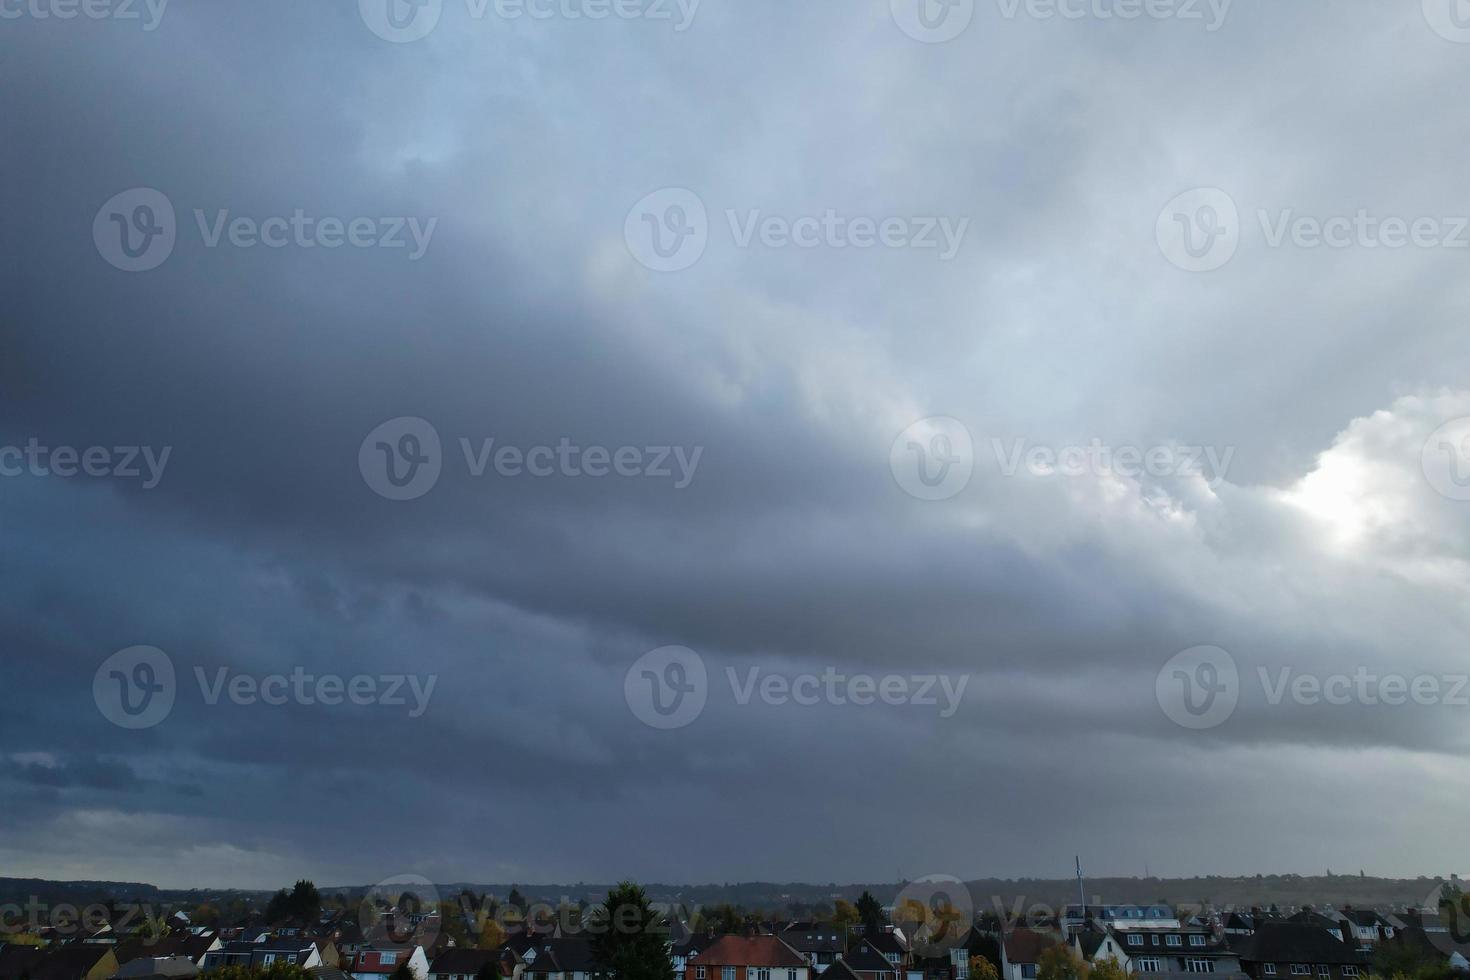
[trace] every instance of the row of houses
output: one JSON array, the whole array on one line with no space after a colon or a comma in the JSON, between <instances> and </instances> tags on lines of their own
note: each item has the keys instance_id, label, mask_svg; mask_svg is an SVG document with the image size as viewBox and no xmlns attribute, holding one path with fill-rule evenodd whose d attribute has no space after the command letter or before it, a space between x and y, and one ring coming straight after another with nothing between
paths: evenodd
<instances>
[{"instance_id":1,"label":"row of houses","mask_svg":"<svg viewBox=\"0 0 1470 980\"><path fill-rule=\"evenodd\" d=\"M1111 960L1130 975L1148 975L1150 980L1200 980L1198 974L1219 974L1217 980L1359 980L1367 975L1374 951L1387 944L1414 949L1455 969L1470 971L1470 950L1454 942L1434 913L1312 908L1289 915L1260 910L1179 918L1167 906L1070 906L1053 922L1025 928L969 929L961 943L935 956L916 953L901 929L888 927L869 935L819 920L771 924L736 935L702 935L674 922L670 955L677 980L969 980L974 957L994 959L1003 980L1036 980L1044 953L1057 947L1081 961ZM152 941L118 936L105 930L46 949L0 945L0 980L188 980L225 965L261 969L283 962L309 971L316 980L383 980L405 969L417 980L478 980L491 965L506 980L600 980L590 940L585 934L564 935L555 927L545 933L523 928L495 949L456 947L431 915L401 915L391 910L386 920L367 933L339 912L317 922L221 931L189 927Z\"/></svg>"},{"instance_id":2,"label":"row of houses","mask_svg":"<svg viewBox=\"0 0 1470 980\"><path fill-rule=\"evenodd\" d=\"M1055 928L1019 928L1007 931L1001 944L1002 980L1034 980L1045 952L1058 946L1079 960L1094 963L1110 959L1130 975L1148 976L1152 980L1199 980L1199 974L1216 974L1220 980L1358 980L1368 974L1377 951L1386 947L1402 949L1427 962L1441 963L1456 971L1470 971L1470 945L1457 941L1435 912L1416 911L1384 913L1373 910L1305 910L1289 915L1264 911L1179 918L1166 907L1068 907Z\"/></svg>"}]
</instances>

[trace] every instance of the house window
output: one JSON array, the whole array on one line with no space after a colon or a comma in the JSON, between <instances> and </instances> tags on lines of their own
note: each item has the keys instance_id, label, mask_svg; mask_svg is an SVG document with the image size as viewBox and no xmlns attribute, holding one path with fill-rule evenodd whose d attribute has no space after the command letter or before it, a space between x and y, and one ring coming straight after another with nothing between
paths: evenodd
<instances>
[{"instance_id":1,"label":"house window","mask_svg":"<svg viewBox=\"0 0 1470 980\"><path fill-rule=\"evenodd\" d=\"M391 953L385 952L380 954L380 963L384 966L391 966L396 964L397 953Z\"/></svg>"},{"instance_id":2,"label":"house window","mask_svg":"<svg viewBox=\"0 0 1470 980\"><path fill-rule=\"evenodd\" d=\"M797 980L797 971L794 969L787 969L787 980Z\"/></svg>"},{"instance_id":3,"label":"house window","mask_svg":"<svg viewBox=\"0 0 1470 980\"><path fill-rule=\"evenodd\" d=\"M1131 934L1127 936L1129 946L1139 946L1143 945L1143 936L1135 934Z\"/></svg>"},{"instance_id":4,"label":"house window","mask_svg":"<svg viewBox=\"0 0 1470 980\"><path fill-rule=\"evenodd\" d=\"M1215 964L1212 959L1200 958L1189 958L1185 960L1186 972L1193 973L1214 973Z\"/></svg>"},{"instance_id":5,"label":"house window","mask_svg":"<svg viewBox=\"0 0 1470 980\"><path fill-rule=\"evenodd\" d=\"M721 975L723 980L736 980L736 968L733 966L723 966Z\"/></svg>"},{"instance_id":6,"label":"house window","mask_svg":"<svg viewBox=\"0 0 1470 980\"><path fill-rule=\"evenodd\" d=\"M1157 973L1162 972L1162 960L1157 957L1139 957L1133 961L1134 971L1138 973Z\"/></svg>"},{"instance_id":7,"label":"house window","mask_svg":"<svg viewBox=\"0 0 1470 980\"><path fill-rule=\"evenodd\" d=\"M770 968L747 968L747 980L770 980Z\"/></svg>"},{"instance_id":8,"label":"house window","mask_svg":"<svg viewBox=\"0 0 1470 980\"><path fill-rule=\"evenodd\" d=\"M696 976L696 980L706 980L706 968L703 966L697 966L695 972Z\"/></svg>"},{"instance_id":9,"label":"house window","mask_svg":"<svg viewBox=\"0 0 1470 980\"><path fill-rule=\"evenodd\" d=\"M1272 963L1264 964L1264 975L1269 976L1276 976L1277 973L1276 964Z\"/></svg>"},{"instance_id":10,"label":"house window","mask_svg":"<svg viewBox=\"0 0 1470 980\"><path fill-rule=\"evenodd\" d=\"M1206 937L1202 935L1190 935L1190 945L1194 947L1202 947L1206 945Z\"/></svg>"},{"instance_id":11,"label":"house window","mask_svg":"<svg viewBox=\"0 0 1470 980\"><path fill-rule=\"evenodd\" d=\"M1323 964L1319 964L1317 968L1318 977L1330 977L1330 969L1328 965Z\"/></svg>"},{"instance_id":12,"label":"house window","mask_svg":"<svg viewBox=\"0 0 1470 980\"><path fill-rule=\"evenodd\" d=\"M262 959L263 965L269 965L275 962L276 958L276 953L264 953Z\"/></svg>"},{"instance_id":13,"label":"house window","mask_svg":"<svg viewBox=\"0 0 1470 980\"><path fill-rule=\"evenodd\" d=\"M1168 946L1177 947L1182 945L1182 939L1180 936L1171 934L1166 937L1166 942Z\"/></svg>"},{"instance_id":14,"label":"house window","mask_svg":"<svg viewBox=\"0 0 1470 980\"><path fill-rule=\"evenodd\" d=\"M1021 975L1024 980L1034 980L1037 976L1037 964L1031 963L1021 964Z\"/></svg>"},{"instance_id":15,"label":"house window","mask_svg":"<svg viewBox=\"0 0 1470 980\"><path fill-rule=\"evenodd\" d=\"M1342 967L1342 972L1345 977L1355 977L1359 976L1359 970L1357 966L1353 965L1346 965Z\"/></svg>"},{"instance_id":16,"label":"house window","mask_svg":"<svg viewBox=\"0 0 1470 980\"><path fill-rule=\"evenodd\" d=\"M1294 976L1309 976L1311 972L1309 966L1305 964L1291 964L1291 974Z\"/></svg>"}]
</instances>

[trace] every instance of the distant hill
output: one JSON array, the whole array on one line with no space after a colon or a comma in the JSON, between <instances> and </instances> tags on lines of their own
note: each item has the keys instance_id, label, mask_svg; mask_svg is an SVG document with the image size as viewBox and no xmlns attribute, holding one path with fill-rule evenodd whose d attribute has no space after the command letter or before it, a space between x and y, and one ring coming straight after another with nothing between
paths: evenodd
<instances>
[{"instance_id":1,"label":"distant hill","mask_svg":"<svg viewBox=\"0 0 1470 980\"><path fill-rule=\"evenodd\" d=\"M1425 877L1397 879L1355 875L1259 875L1186 878L1085 878L1088 901L1123 904L1167 903L1173 905L1209 904L1219 907L1330 905L1377 906L1420 905L1431 896L1441 879ZM866 889L886 904L891 903L905 883L811 884L807 883L746 882L702 885L644 883L653 900L694 906L727 903L779 913L787 909L829 905L838 896L852 902ZM175 907L240 898L263 903L272 893L267 890L229 889L162 889L147 883L0 878L0 904L39 902L83 905L111 900ZM1054 907L1078 901L1076 879L989 879L967 881L977 910L1019 916L1033 903ZM435 885L442 899L451 899L464 890L504 898L514 886L531 901L597 901L607 893L611 883L544 884L455 882ZM359 896L369 891L369 885L321 886L322 894Z\"/></svg>"}]
</instances>

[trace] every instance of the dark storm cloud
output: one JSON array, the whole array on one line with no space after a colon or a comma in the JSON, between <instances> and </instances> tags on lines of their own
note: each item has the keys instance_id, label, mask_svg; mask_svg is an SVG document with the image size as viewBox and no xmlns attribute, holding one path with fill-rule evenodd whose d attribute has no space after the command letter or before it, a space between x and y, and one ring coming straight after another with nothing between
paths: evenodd
<instances>
[{"instance_id":1,"label":"dark storm cloud","mask_svg":"<svg viewBox=\"0 0 1470 980\"><path fill-rule=\"evenodd\" d=\"M1095 847L1182 873L1341 864L1322 839L1353 840L1356 825L1263 836L1251 799L1292 786L1332 795L1345 756L1392 760L1405 807L1392 833L1424 842L1383 858L1382 871L1427 871L1446 834L1425 787L1464 779L1455 713L1270 705L1253 693L1213 732L1184 732L1155 703L1155 674L1175 651L1207 642L1230 649L1248 682L1259 668L1447 670L1463 647L1464 513L1422 486L1417 448L1457 402L1405 399L1461 378L1453 255L1270 253L1255 243L1213 278L1182 275L1159 256L1152 229L1162 204L1187 186L1226 184L1242 206L1416 212L1455 207L1465 123L1433 110L1470 58L1409 14L1239 5L1218 35L1162 24L1068 25L1006 20L982 4L966 37L931 47L902 36L884 10L706 4L686 34L641 23L469 21L455 4L430 39L398 46L374 38L350 4L173 4L154 33L102 21L4 23L0 291L0 444L171 448L156 489L123 479L3 478L0 614L14 703L0 715L0 789L22 826L0 854L25 873L273 886L299 873L344 882L413 871L445 879L860 879L904 873L1038 874L1070 853L1072 800L1088 799ZM621 230L631 203L659 186L695 187L721 230L725 209L969 216L971 235L952 264L921 255L712 247L692 270L656 277L631 260ZM1226 482L1004 475L991 441L1080 446L1095 437L1115 445L1181 442L1236 450ZM903 706L738 704L726 675L774 672L942 673L971 681L953 718ZM421 259L390 249L206 248L194 214L408 217L437 221ZM679 447L702 451L692 480L472 477L459 443ZM214 677L313 674L436 678L428 707L208 702ZM917 417L960 416L976 437L976 472L965 494L941 504L907 497L888 468L892 439ZM710 706L689 728L664 733L642 726L623 699L624 670L644 651L669 643L694 647L710 668ZM100 258L90 228L104 200L137 185L166 193L180 219L176 250L158 270L128 275ZM178 673L178 702L160 726L127 732L98 714L92 676L109 653L140 643L167 650ZM374 426L401 415L430 419L444 443L444 475L421 500L385 501L363 482L357 449ZM831 838L816 851L731 811L756 786ZM892 791L875 800L830 756L882 773ZM1144 772L1194 787L1186 799L1157 799ZM384 853L384 813L412 832ZM917 800L938 834L907 834ZM1361 72L1326 52L1353 44ZM1416 172L1414 191L1384 175Z\"/></svg>"}]
</instances>

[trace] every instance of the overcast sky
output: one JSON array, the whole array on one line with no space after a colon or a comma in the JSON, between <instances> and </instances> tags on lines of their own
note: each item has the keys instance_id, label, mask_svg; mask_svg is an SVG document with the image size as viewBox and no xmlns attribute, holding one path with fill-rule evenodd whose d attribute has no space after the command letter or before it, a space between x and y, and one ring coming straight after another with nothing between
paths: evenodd
<instances>
[{"instance_id":1,"label":"overcast sky","mask_svg":"<svg viewBox=\"0 0 1470 980\"><path fill-rule=\"evenodd\" d=\"M1464 837L1470 612L1470 390L1464 312L1470 299L1469 44L1449 1L1072 1L1067 17L1040 3L884 0L619 0L522 9L474 0L255 0L91 1L92 18L61 0L0 0L0 447L0 490L0 634L5 638L0 770L3 874L250 888L419 874L437 880L863 881L927 875L1066 876L1075 852L1092 873L1448 873ZM1301 677L1368 676L1339 704L1272 688ZM321 703L319 681L372 677L371 703ZM1383 675L1433 679L1404 705L1372 696Z\"/></svg>"}]
</instances>

